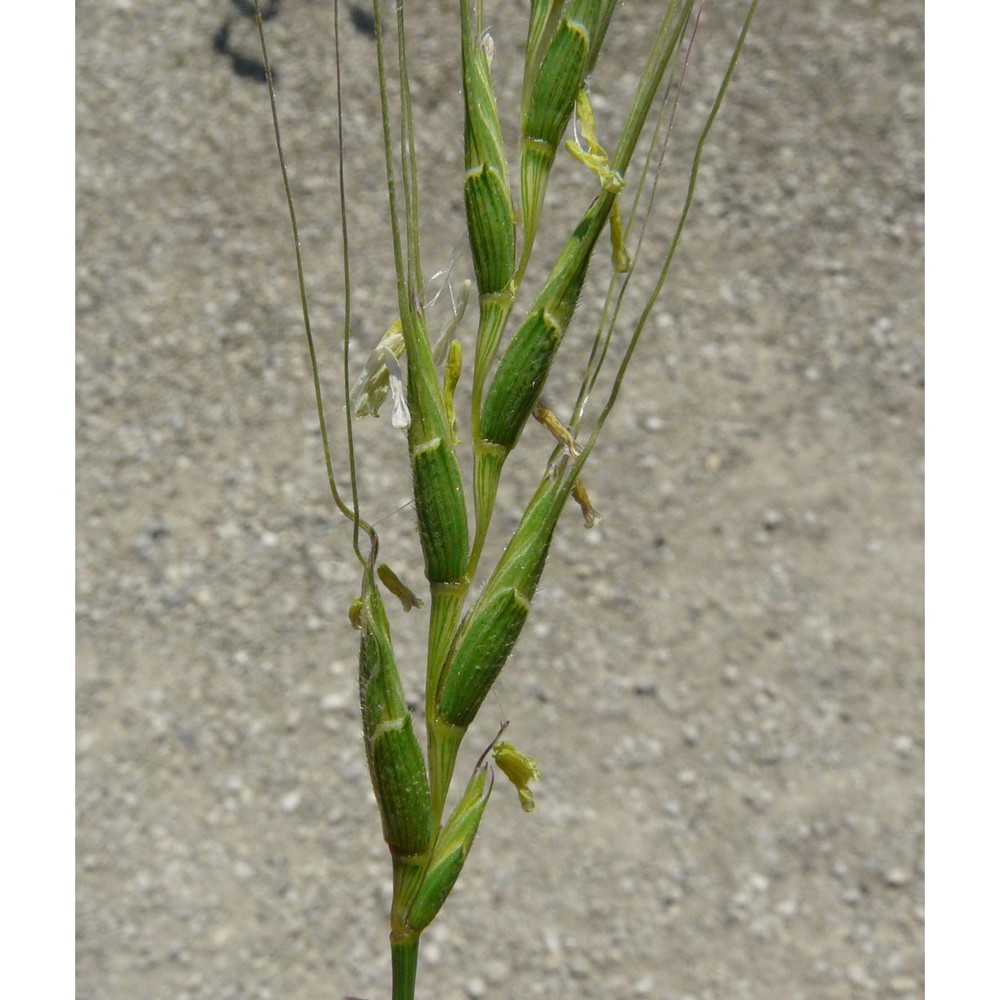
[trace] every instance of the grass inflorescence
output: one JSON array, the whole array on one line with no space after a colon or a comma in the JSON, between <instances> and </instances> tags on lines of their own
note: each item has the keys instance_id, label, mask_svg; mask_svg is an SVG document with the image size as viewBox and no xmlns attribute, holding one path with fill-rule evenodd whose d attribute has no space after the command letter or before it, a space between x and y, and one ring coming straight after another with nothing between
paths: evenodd
<instances>
[{"instance_id":1,"label":"grass inflorescence","mask_svg":"<svg viewBox=\"0 0 1000 1000\"><path fill-rule=\"evenodd\" d=\"M460 745L520 638L564 507L571 496L580 504L588 527L599 520L580 476L611 411L640 337L661 291L689 212L704 143L728 85L758 1L752 0L694 152L687 189L666 254L652 269L653 285L629 331L619 330L622 303L642 254L643 239L701 7L695 0L673 0L665 5L614 146L606 149L588 92L605 41L615 31L616 0L532 0L526 23L516 170L511 170L493 75L495 59L510 68L517 53L496 53L482 2L458 0L461 46L458 58L464 105L464 204L479 318L471 344L465 347L457 329L470 287L463 285L451 324L434 340L427 331L420 237L418 146L410 97L405 4L373 0L372 19L398 314L361 373L352 372L348 347L351 318L350 236L340 147L341 244L345 281L343 393L347 406L348 495L337 485L311 326L291 184L286 169L259 4L257 13L281 169L295 241L300 293L330 488L337 508L352 521L362 589L349 617L360 634L359 691L364 747L394 874L390 937L394 1000L414 1000L420 935L443 906L466 861L493 789L492 751L497 765L515 784L524 810L535 808L528 782L540 776L534 759L498 738L482 753L455 807L446 815ZM359 510L352 417L375 413L390 395L393 426L405 431L416 521L430 603L423 744L403 689L382 591L393 594L407 610L423 603L379 558L378 535ZM504 468L533 416L553 433L557 443L503 553L492 568L480 566ZM573 156L566 163L592 171L598 183L531 302L521 294L562 143ZM541 397L550 373L560 359L587 281L606 283L604 311L582 325L592 332L576 402L566 424ZM609 387L584 435L584 418L616 335L622 342ZM455 393L465 357L471 360L471 404L459 413ZM342 134L338 3L334 0L338 117ZM472 438L472 469L463 469L458 446L460 432ZM611 239L610 268L594 252L603 239ZM384 30L390 9L395 18L393 52ZM516 312L524 316L513 330L506 330ZM516 198L511 173L520 178Z\"/></svg>"}]
</instances>

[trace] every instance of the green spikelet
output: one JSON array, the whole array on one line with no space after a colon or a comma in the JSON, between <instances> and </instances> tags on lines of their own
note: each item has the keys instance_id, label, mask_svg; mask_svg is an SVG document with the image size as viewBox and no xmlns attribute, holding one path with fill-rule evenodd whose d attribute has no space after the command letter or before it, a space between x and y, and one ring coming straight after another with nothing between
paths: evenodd
<instances>
[{"instance_id":1,"label":"green spikelet","mask_svg":"<svg viewBox=\"0 0 1000 1000\"><path fill-rule=\"evenodd\" d=\"M468 550L468 529L461 473L452 442L453 430L422 321L414 318L417 335L408 338L407 357L408 394L411 417L408 436L416 513L425 563L425 574L430 583L453 582L462 579L466 570Z\"/></svg>"},{"instance_id":2,"label":"green spikelet","mask_svg":"<svg viewBox=\"0 0 1000 1000\"><path fill-rule=\"evenodd\" d=\"M463 71L465 98L465 156L466 170L465 195L469 235L478 288L481 296L495 294L507 288L514 274L515 246L513 209L502 134L489 64L489 53L492 43L488 36L475 37L470 14L463 22Z\"/></svg>"},{"instance_id":3,"label":"green spikelet","mask_svg":"<svg viewBox=\"0 0 1000 1000\"><path fill-rule=\"evenodd\" d=\"M589 209L559 256L547 282L502 356L483 403L475 454L474 485L478 531L482 532L492 510L502 469L510 450L515 446L526 423L540 396L556 353L574 313L596 240L607 219L615 196L603 191Z\"/></svg>"},{"instance_id":4,"label":"green spikelet","mask_svg":"<svg viewBox=\"0 0 1000 1000\"><path fill-rule=\"evenodd\" d=\"M608 217L613 201L612 195L603 193L592 205L559 256L549 278L503 356L485 399L481 423L481 436L486 440L509 448L516 442L540 394L556 351L573 316L596 240Z\"/></svg>"},{"instance_id":5,"label":"green spikelet","mask_svg":"<svg viewBox=\"0 0 1000 1000\"><path fill-rule=\"evenodd\" d=\"M461 629L459 643L454 654L447 662L438 691L438 716L452 726L464 728L471 723L512 650L528 616L530 598L514 585L490 595L487 601L478 603L466 626Z\"/></svg>"},{"instance_id":6,"label":"green spikelet","mask_svg":"<svg viewBox=\"0 0 1000 1000\"><path fill-rule=\"evenodd\" d=\"M456 882L471 848L493 787L492 769L485 763L480 763L476 768L462 798L444 827L437 841L423 881L416 895L406 921L412 930L421 931L434 919Z\"/></svg>"},{"instance_id":7,"label":"green spikelet","mask_svg":"<svg viewBox=\"0 0 1000 1000\"><path fill-rule=\"evenodd\" d=\"M528 34L526 44L525 67L522 100L522 116L526 112L542 57L547 48L563 7L564 0L531 0Z\"/></svg>"},{"instance_id":8,"label":"green spikelet","mask_svg":"<svg viewBox=\"0 0 1000 1000\"><path fill-rule=\"evenodd\" d=\"M439 676L434 698L432 723L435 733L435 768L446 789L452 773L456 754L467 727L475 716L503 668L524 626L530 605L542 573L558 518L572 489L572 474L561 464L538 488L501 558L476 601L462 620ZM432 797L441 795L438 789L432 789Z\"/></svg>"},{"instance_id":9,"label":"green spikelet","mask_svg":"<svg viewBox=\"0 0 1000 1000\"><path fill-rule=\"evenodd\" d=\"M359 680L363 735L371 778L382 821L384 838L395 856L406 857L421 854L429 848L432 835L429 788L423 755L413 731L412 718L405 701L393 652L388 622L375 579L374 556L364 572L360 614L361 643L359 666Z\"/></svg>"},{"instance_id":10,"label":"green spikelet","mask_svg":"<svg viewBox=\"0 0 1000 1000\"><path fill-rule=\"evenodd\" d=\"M462 476L455 451L453 419L438 379L430 347L420 314L412 313L410 331L404 322L403 332L407 337L407 380L411 419L408 434L414 501L426 577L431 586L431 606L429 628L429 673L435 675L456 626L467 586L469 535Z\"/></svg>"},{"instance_id":11,"label":"green spikelet","mask_svg":"<svg viewBox=\"0 0 1000 1000\"><path fill-rule=\"evenodd\" d=\"M462 56L465 103L465 159L466 171L464 189L468 232L479 296L480 310L473 373L473 395L472 418L475 433L485 380L495 355L514 300L514 279L516 256L514 212L502 133L491 74L492 38L477 29L469 0L462 0Z\"/></svg>"},{"instance_id":12,"label":"green spikelet","mask_svg":"<svg viewBox=\"0 0 1000 1000\"><path fill-rule=\"evenodd\" d=\"M468 533L461 476L451 443L451 431L449 427L445 436L435 438L417 447L411 455L414 494L418 525L425 562L425 573L430 583L442 583L460 580L465 573L468 548Z\"/></svg>"},{"instance_id":13,"label":"green spikelet","mask_svg":"<svg viewBox=\"0 0 1000 1000\"><path fill-rule=\"evenodd\" d=\"M521 142L521 197L525 249L530 250L536 233L551 166L585 76L595 63L613 6L611 0L566 0L565 4L540 4L532 10L522 103Z\"/></svg>"}]
</instances>

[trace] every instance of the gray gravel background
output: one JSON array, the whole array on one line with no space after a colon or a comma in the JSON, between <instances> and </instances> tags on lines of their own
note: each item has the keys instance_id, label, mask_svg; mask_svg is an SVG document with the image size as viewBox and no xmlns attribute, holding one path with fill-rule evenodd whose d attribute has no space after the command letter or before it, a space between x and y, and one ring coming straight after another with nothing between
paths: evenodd
<instances>
[{"instance_id":1,"label":"gray gravel background","mask_svg":"<svg viewBox=\"0 0 1000 1000\"><path fill-rule=\"evenodd\" d=\"M530 624L469 745L470 760L503 715L543 771L534 815L521 814L511 788L498 786L465 875L422 948L421 996L833 1000L922 996L922 30L919 4L820 0L809 4L764 3L704 163L698 202L672 280L587 479L606 521L590 533L567 511ZM164 4L82 1L78 8L79 361L78 994L81 1000L386 997L388 870L360 742L355 689L355 638L345 619L359 580L346 529L327 499L265 90L212 48L213 34L230 21L230 49L254 57L253 25L225 0ZM342 282L337 255L331 4L287 0L269 27L326 377L334 400ZM446 263L461 234L461 152L452 4L431 0L410 8L416 110L424 135L424 257L429 270ZM345 22L346 121L355 251L357 360L394 317L368 38ZM418 580L421 561L413 534L402 441L382 419L359 428L363 507L382 522L383 552L403 575ZM629 89L656 4L634 0L624 7L595 82L599 119L609 131ZM739 4L708 5L674 148L682 162L737 23ZM540 429L529 430L503 490L496 537L503 538L539 475L547 449ZM513 110L513 76L502 68L521 43L525 2L492 5L503 104ZM573 177L552 187L546 254L592 194L587 178L563 164ZM425 624L419 612L393 622L414 699ZM549 396L565 406L574 372L556 374Z\"/></svg>"}]
</instances>

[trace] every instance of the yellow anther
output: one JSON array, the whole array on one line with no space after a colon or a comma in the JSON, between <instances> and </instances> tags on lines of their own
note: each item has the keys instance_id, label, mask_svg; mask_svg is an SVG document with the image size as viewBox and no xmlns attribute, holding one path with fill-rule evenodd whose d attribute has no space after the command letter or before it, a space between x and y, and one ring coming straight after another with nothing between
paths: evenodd
<instances>
[{"instance_id":1,"label":"yellow anther","mask_svg":"<svg viewBox=\"0 0 1000 1000\"><path fill-rule=\"evenodd\" d=\"M620 192L626 184L620 173L610 167L608 155L597 139L595 122L592 108L585 92L580 89L576 101L576 112L579 131L588 148L586 152L575 139L568 140L566 145L571 154L596 174L600 180L602 188L614 194Z\"/></svg>"},{"instance_id":2,"label":"yellow anther","mask_svg":"<svg viewBox=\"0 0 1000 1000\"><path fill-rule=\"evenodd\" d=\"M535 805L532 792L528 786L528 781L539 780L541 776L534 758L517 750L510 742L502 741L494 746L493 755L498 767L516 787L522 810L526 812L534 811Z\"/></svg>"},{"instance_id":3,"label":"yellow anther","mask_svg":"<svg viewBox=\"0 0 1000 1000\"><path fill-rule=\"evenodd\" d=\"M612 246L612 260L615 271L621 273L629 273L632 269L632 261L625 243L619 203L616 198L610 212L609 223Z\"/></svg>"},{"instance_id":4,"label":"yellow anther","mask_svg":"<svg viewBox=\"0 0 1000 1000\"><path fill-rule=\"evenodd\" d=\"M444 398L445 414L451 431L452 441L455 445L460 444L457 434L457 421L454 404L454 392L461 374L462 366L462 353L461 342L456 339L452 341L449 347L445 365L443 394Z\"/></svg>"},{"instance_id":5,"label":"yellow anther","mask_svg":"<svg viewBox=\"0 0 1000 1000\"><path fill-rule=\"evenodd\" d=\"M377 567L377 575L387 590L399 599L405 613L414 608L422 608L424 603L397 575L388 565L383 563Z\"/></svg>"},{"instance_id":6,"label":"yellow anther","mask_svg":"<svg viewBox=\"0 0 1000 1000\"><path fill-rule=\"evenodd\" d=\"M565 446L569 454L575 457L580 454L579 446L569 431L558 418L553 410L543 401L539 400L533 411L533 416L561 443Z\"/></svg>"},{"instance_id":7,"label":"yellow anther","mask_svg":"<svg viewBox=\"0 0 1000 1000\"><path fill-rule=\"evenodd\" d=\"M577 478L572 489L572 497L579 505L583 514L585 527L589 529L598 525L602 522L603 516L593 505L581 478Z\"/></svg>"}]
</instances>

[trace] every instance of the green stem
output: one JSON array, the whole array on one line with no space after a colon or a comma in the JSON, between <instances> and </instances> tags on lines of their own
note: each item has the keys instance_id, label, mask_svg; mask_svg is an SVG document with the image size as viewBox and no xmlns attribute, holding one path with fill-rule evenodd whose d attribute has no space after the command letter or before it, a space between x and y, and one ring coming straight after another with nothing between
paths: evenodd
<instances>
[{"instance_id":1,"label":"green stem","mask_svg":"<svg viewBox=\"0 0 1000 1000\"><path fill-rule=\"evenodd\" d=\"M465 733L465 729L452 726L435 718L428 722L428 757L432 815L435 831L440 830L451 782L453 776L459 748Z\"/></svg>"},{"instance_id":2,"label":"green stem","mask_svg":"<svg viewBox=\"0 0 1000 1000\"><path fill-rule=\"evenodd\" d=\"M411 98L407 67L404 16L404 5L397 2L397 44L400 90L401 128L400 134L401 148L400 153L403 179L406 217L407 251L407 282L411 293L422 305L423 299L423 282L419 251L419 224L417 172Z\"/></svg>"},{"instance_id":3,"label":"green stem","mask_svg":"<svg viewBox=\"0 0 1000 1000\"><path fill-rule=\"evenodd\" d=\"M428 748L428 769L430 786L432 791L432 811L435 835L440 828L444 806L450 785L452 769L442 769L439 748L438 731L435 723L437 686L452 640L459 624L471 577L467 577L455 584L432 585L432 603L429 636L425 699L425 713Z\"/></svg>"},{"instance_id":4,"label":"green stem","mask_svg":"<svg viewBox=\"0 0 1000 1000\"><path fill-rule=\"evenodd\" d=\"M392 975L392 991L391 1000L414 1000L418 957L419 936L415 935L404 939L391 941Z\"/></svg>"},{"instance_id":5,"label":"green stem","mask_svg":"<svg viewBox=\"0 0 1000 1000\"><path fill-rule=\"evenodd\" d=\"M610 167L624 177L648 115L657 90L690 19L694 5L694 0L685 0L678 14L678 3L674 0L661 20L618 142L610 161Z\"/></svg>"}]
</instances>

